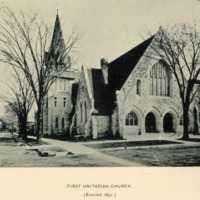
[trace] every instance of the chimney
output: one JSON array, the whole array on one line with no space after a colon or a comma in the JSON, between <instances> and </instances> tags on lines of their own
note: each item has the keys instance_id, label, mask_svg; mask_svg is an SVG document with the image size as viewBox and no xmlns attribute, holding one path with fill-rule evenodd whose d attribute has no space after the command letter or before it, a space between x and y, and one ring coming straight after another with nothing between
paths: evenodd
<instances>
[{"instance_id":1,"label":"chimney","mask_svg":"<svg viewBox=\"0 0 200 200\"><path fill-rule=\"evenodd\" d=\"M102 58L101 61L101 68L103 75L105 84L107 85L108 83L108 60L104 58Z\"/></svg>"}]
</instances>

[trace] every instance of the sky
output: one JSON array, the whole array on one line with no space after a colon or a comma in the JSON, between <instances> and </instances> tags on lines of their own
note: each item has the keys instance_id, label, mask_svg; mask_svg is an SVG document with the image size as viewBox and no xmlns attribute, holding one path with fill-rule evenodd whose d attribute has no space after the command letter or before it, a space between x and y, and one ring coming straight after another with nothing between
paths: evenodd
<instances>
[{"instance_id":1,"label":"sky","mask_svg":"<svg viewBox=\"0 0 200 200\"><path fill-rule=\"evenodd\" d=\"M76 53L80 59L76 66L94 67L96 68L100 67L100 58L107 58L109 62L113 60L129 50L141 42L148 37L148 30L155 34L159 27L178 23L198 19L200 14L200 1L196 0L7 0L5 1L0 1L2 5L8 6L11 10L16 11L22 10L30 14L37 14L49 27L53 28L55 21L56 14L58 13L60 18L64 39L66 40L74 29L80 36L80 39L77 45ZM0 101L0 117L3 113L4 103ZM5 70L1 70L0 79L4 78Z\"/></svg>"}]
</instances>

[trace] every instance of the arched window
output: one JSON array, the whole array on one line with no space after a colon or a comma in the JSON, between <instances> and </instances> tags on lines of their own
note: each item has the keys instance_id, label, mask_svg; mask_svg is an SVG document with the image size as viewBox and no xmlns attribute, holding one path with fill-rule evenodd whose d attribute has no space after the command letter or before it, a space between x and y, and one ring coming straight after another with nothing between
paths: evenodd
<instances>
[{"instance_id":1,"label":"arched window","mask_svg":"<svg viewBox=\"0 0 200 200\"><path fill-rule=\"evenodd\" d=\"M138 118L136 114L132 111L126 116L126 122L125 120L126 125L130 126L133 125L138 125Z\"/></svg>"},{"instance_id":2,"label":"arched window","mask_svg":"<svg viewBox=\"0 0 200 200\"><path fill-rule=\"evenodd\" d=\"M64 96L63 101L63 107L67 106L66 105L66 98Z\"/></svg>"},{"instance_id":3,"label":"arched window","mask_svg":"<svg viewBox=\"0 0 200 200\"><path fill-rule=\"evenodd\" d=\"M82 124L83 120L83 116L82 103L80 103L80 121Z\"/></svg>"},{"instance_id":4,"label":"arched window","mask_svg":"<svg viewBox=\"0 0 200 200\"><path fill-rule=\"evenodd\" d=\"M157 96L170 96L171 84L171 79L170 72L168 68L164 63L160 61L154 65L153 66L150 72L150 95Z\"/></svg>"},{"instance_id":5,"label":"arched window","mask_svg":"<svg viewBox=\"0 0 200 200\"><path fill-rule=\"evenodd\" d=\"M63 116L62 121L62 129L66 128L65 127L65 118Z\"/></svg>"},{"instance_id":6,"label":"arched window","mask_svg":"<svg viewBox=\"0 0 200 200\"><path fill-rule=\"evenodd\" d=\"M57 105L57 97L54 97L54 104L56 108Z\"/></svg>"},{"instance_id":7,"label":"arched window","mask_svg":"<svg viewBox=\"0 0 200 200\"><path fill-rule=\"evenodd\" d=\"M142 81L138 80L137 81L136 88L137 86L136 91L137 95L141 95L141 82Z\"/></svg>"},{"instance_id":8,"label":"arched window","mask_svg":"<svg viewBox=\"0 0 200 200\"><path fill-rule=\"evenodd\" d=\"M59 128L59 121L58 117L56 117L55 122L55 128Z\"/></svg>"},{"instance_id":9,"label":"arched window","mask_svg":"<svg viewBox=\"0 0 200 200\"><path fill-rule=\"evenodd\" d=\"M87 122L87 103L85 101L84 107L85 105L85 110L84 108L85 112L85 122Z\"/></svg>"}]
</instances>

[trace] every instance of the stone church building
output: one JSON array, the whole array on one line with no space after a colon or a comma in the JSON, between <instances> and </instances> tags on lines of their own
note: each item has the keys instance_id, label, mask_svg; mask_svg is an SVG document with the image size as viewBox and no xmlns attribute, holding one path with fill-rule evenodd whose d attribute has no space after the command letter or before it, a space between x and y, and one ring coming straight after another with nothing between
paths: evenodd
<instances>
[{"instance_id":1,"label":"stone church building","mask_svg":"<svg viewBox=\"0 0 200 200\"><path fill-rule=\"evenodd\" d=\"M101 59L100 64L100 69L94 68L89 68L82 67L79 80L78 89L74 92L72 97L75 109L73 116L71 127L71 132L84 135L85 137L100 138L124 137L132 135L136 135L154 133L177 133L182 132L183 126L181 101L179 95L179 90L175 78L166 65L160 59L156 60L148 56L152 50L150 46L154 44L155 38L158 37L160 28L157 33L129 51L125 53L111 62L109 62L105 59ZM199 105L195 101L190 105L189 129L192 133L193 129L200 131L200 119L199 115L200 111Z\"/></svg>"},{"instance_id":2,"label":"stone church building","mask_svg":"<svg viewBox=\"0 0 200 200\"><path fill-rule=\"evenodd\" d=\"M166 65L160 60L153 59L148 56L152 52L151 45L155 44L155 40L161 30L159 29L157 33L129 51L125 53L111 62L109 62L105 59L101 59L100 64L100 68L88 68L82 67L80 74L75 73L69 66L68 70L59 76L50 89L45 98L43 109L43 133L46 135L63 135L71 137L77 134L95 139L100 138L113 138L147 134L154 133L177 133L182 132L183 126L181 101L179 95L179 90L175 78ZM197 95L198 100L193 102L190 107L189 126L190 131L196 131L200 132L200 119L199 115L200 111L199 103L199 95ZM52 40L52 46L55 41L60 49L65 45L59 18L57 14ZM69 63L68 59L65 63Z\"/></svg>"}]
</instances>

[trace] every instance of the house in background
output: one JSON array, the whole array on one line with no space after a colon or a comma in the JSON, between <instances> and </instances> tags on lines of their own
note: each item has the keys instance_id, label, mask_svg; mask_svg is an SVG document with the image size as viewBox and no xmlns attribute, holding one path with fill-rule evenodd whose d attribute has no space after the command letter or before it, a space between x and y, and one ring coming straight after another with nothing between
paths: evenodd
<instances>
[{"instance_id":1,"label":"house in background","mask_svg":"<svg viewBox=\"0 0 200 200\"><path fill-rule=\"evenodd\" d=\"M161 29L159 29L157 33L129 51L109 63L106 59L101 59L101 69L92 68L88 69L82 67L77 93L74 96L74 105L75 108L71 129L78 134L88 137L89 136L93 138L124 137L135 135L155 133L161 133L182 132L183 126L181 100L179 96L179 89L176 80L166 64L161 60L156 60L148 56L152 50L150 46L155 44L155 38L159 36ZM189 126L190 131L196 130L200 133L200 117L199 96L198 100L193 102L190 107Z\"/></svg>"}]
</instances>

